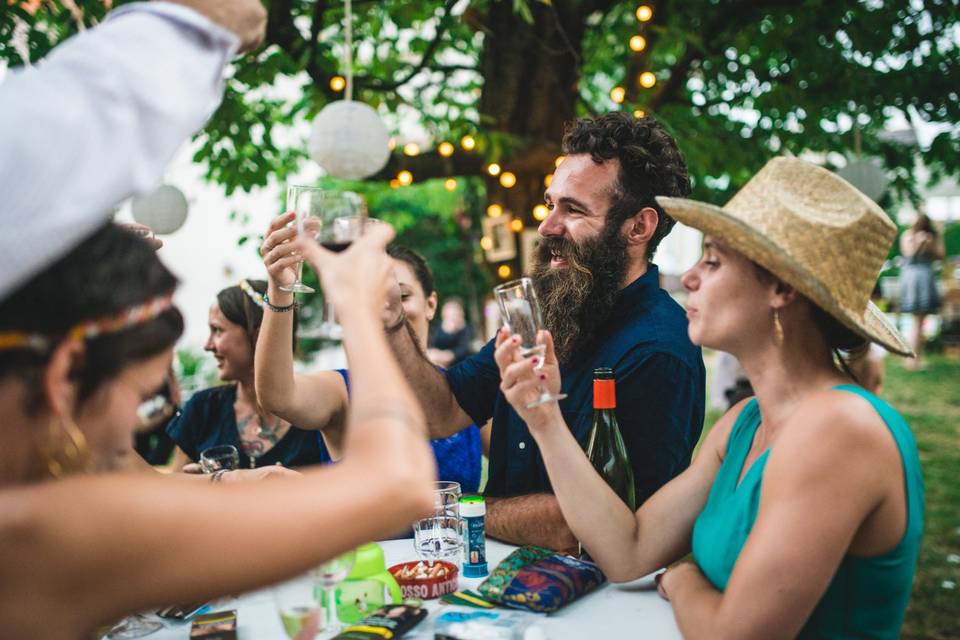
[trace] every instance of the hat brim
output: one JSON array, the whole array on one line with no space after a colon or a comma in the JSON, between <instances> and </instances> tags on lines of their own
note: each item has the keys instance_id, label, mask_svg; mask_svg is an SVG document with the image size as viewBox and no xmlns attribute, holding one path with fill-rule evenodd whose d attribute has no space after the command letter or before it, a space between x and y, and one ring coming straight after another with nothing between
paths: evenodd
<instances>
[{"instance_id":1,"label":"hat brim","mask_svg":"<svg viewBox=\"0 0 960 640\"><path fill-rule=\"evenodd\" d=\"M657 201L667 214L686 225L699 230L706 235L717 237L732 248L768 270L784 282L792 286L845 326L863 337L879 344L891 352L906 356L914 356L913 351L899 332L873 303L869 301L866 308L859 310L847 309L838 304L828 289L807 269L779 246L740 219L718 206L690 199L660 196Z\"/></svg>"}]
</instances>

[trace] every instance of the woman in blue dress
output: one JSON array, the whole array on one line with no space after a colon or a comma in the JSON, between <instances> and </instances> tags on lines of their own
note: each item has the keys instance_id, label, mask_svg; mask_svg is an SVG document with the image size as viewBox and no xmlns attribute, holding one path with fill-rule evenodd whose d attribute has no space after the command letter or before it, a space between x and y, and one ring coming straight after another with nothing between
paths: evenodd
<instances>
[{"instance_id":1,"label":"woman in blue dress","mask_svg":"<svg viewBox=\"0 0 960 640\"><path fill-rule=\"evenodd\" d=\"M239 284L221 290L209 311L209 337L204 347L216 360L220 380L229 383L196 392L167 426L167 433L176 444L173 468L179 470L189 463L197 461L204 450L217 445L234 445L239 452L241 466L260 467L279 463L288 467L299 467L331 461L323 440L316 432L299 429L279 416L264 409L259 402L254 383L254 357L257 339L263 317L265 280L241 280ZM284 347L292 353L292 339Z\"/></svg>"},{"instance_id":2,"label":"woman in blue dress","mask_svg":"<svg viewBox=\"0 0 960 640\"><path fill-rule=\"evenodd\" d=\"M690 467L655 493L633 513L595 471L564 423L556 403L528 409L541 384L554 392L561 387L549 333L545 361L539 372L519 352L519 340L501 331L496 354L505 395L526 422L541 451L564 517L575 535L612 581L627 582L677 562L659 580L660 593L671 602L681 633L688 638L897 638L908 605L923 526L924 493L918 451L909 427L894 408L854 383L842 355L859 352L872 342L905 356L912 350L869 299L896 230L885 211L830 171L794 158L774 158L723 208L686 199L657 197L656 202L670 216L705 233L703 256L681 279L687 291L688 331L692 342L731 353L740 361L757 395L737 403L710 429Z\"/></svg>"},{"instance_id":3,"label":"woman in blue dress","mask_svg":"<svg viewBox=\"0 0 960 640\"><path fill-rule=\"evenodd\" d=\"M280 284L293 281L296 259L283 245L295 235L295 229L286 226L293 218L293 214L286 214L275 219L271 225L261 250L270 278L267 299L267 309L259 339L256 360L256 385L260 402L272 412L306 429L320 429L333 460L339 458L344 435L344 426L349 404L349 376L347 370L294 373L292 355L287 347L293 330L293 295L279 289ZM426 352L429 324L437 310L437 297L431 271L422 256L404 247L392 246L386 249L392 260L399 287L404 314L422 349ZM448 438L431 441L437 463L439 480L459 482L463 492L479 491L482 453L485 439L484 430L471 426ZM387 330L405 330L406 324L402 321Z\"/></svg>"}]
</instances>

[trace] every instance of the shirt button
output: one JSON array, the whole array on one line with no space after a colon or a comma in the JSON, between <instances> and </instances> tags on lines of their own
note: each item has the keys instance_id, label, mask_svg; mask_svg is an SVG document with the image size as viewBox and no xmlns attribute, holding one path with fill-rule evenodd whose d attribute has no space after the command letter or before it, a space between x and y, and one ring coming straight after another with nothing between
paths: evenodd
<instances>
[{"instance_id":1,"label":"shirt button","mask_svg":"<svg viewBox=\"0 0 960 640\"><path fill-rule=\"evenodd\" d=\"M521 441L518 445L519 449L523 450L526 446L525 442Z\"/></svg>"}]
</instances>

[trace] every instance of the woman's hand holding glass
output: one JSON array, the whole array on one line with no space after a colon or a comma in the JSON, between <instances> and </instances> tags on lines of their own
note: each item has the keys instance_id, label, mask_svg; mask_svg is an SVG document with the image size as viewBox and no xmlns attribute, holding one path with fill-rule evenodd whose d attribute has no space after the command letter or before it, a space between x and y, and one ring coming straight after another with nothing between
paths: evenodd
<instances>
[{"instance_id":1,"label":"woman's hand holding glass","mask_svg":"<svg viewBox=\"0 0 960 640\"><path fill-rule=\"evenodd\" d=\"M280 296L278 292L283 291L282 295L289 298L287 301L271 298L271 302L278 303L292 301L292 293L286 292L284 288L295 282L299 275L299 267L303 258L295 251L291 242L297 235L297 228L291 225L297 216L292 212L287 212L273 219L268 229L260 250L264 264L267 270L270 283L270 296ZM312 226L309 221L304 221L308 226Z\"/></svg>"},{"instance_id":2,"label":"woman's hand holding glass","mask_svg":"<svg viewBox=\"0 0 960 640\"><path fill-rule=\"evenodd\" d=\"M526 423L535 436L560 416L558 402L539 402L545 391L553 397L560 396L561 381L558 361L555 354L553 340L549 331L541 330L537 336L537 342L543 345L543 355L524 356L522 341L519 335L513 334L504 326L497 334L494 356L500 371L501 381L501 389L508 401Z\"/></svg>"},{"instance_id":3,"label":"woman's hand holding glass","mask_svg":"<svg viewBox=\"0 0 960 640\"><path fill-rule=\"evenodd\" d=\"M385 248L395 235L392 225L385 223L369 225L361 238L354 242L345 250L338 253L322 248L310 235L300 236L291 242L291 248L310 264L319 275L325 296L334 305L339 315L345 315L360 308L365 308L376 317L380 318L392 293L397 287L391 259L386 255Z\"/></svg>"}]
</instances>

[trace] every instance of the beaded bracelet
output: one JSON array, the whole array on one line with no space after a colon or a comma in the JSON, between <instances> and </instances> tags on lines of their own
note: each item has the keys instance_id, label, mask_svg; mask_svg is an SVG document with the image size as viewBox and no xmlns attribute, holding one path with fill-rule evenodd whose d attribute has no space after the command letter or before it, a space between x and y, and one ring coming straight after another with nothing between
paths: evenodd
<instances>
[{"instance_id":1,"label":"beaded bracelet","mask_svg":"<svg viewBox=\"0 0 960 640\"><path fill-rule=\"evenodd\" d=\"M277 306L272 304L269 300L268 295L264 294L263 301L266 307L272 311L278 313L288 312L295 309L298 309L301 305L298 301L294 300L291 304L284 306Z\"/></svg>"}]
</instances>

